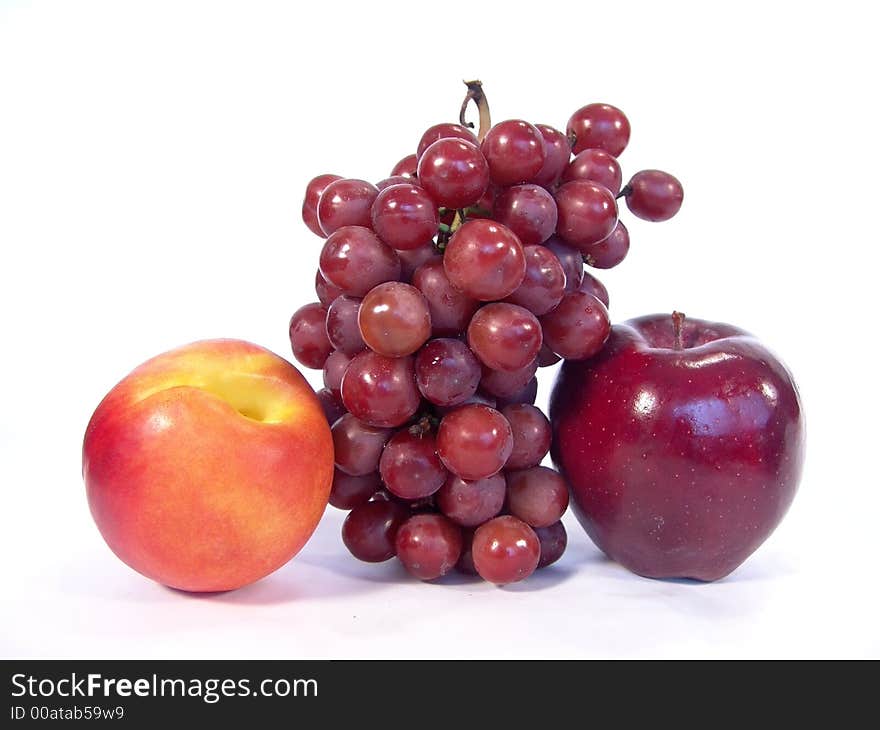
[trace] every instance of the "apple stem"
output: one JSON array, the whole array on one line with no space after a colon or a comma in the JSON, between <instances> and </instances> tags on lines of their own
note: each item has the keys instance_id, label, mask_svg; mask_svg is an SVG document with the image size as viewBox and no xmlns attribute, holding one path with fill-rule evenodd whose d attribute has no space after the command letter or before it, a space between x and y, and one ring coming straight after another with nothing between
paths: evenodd
<instances>
[{"instance_id":1,"label":"apple stem","mask_svg":"<svg viewBox=\"0 0 880 730\"><path fill-rule=\"evenodd\" d=\"M685 319L685 314L675 310L672 314L673 326L673 349L678 350L684 349L683 340L683 327Z\"/></svg>"},{"instance_id":2,"label":"apple stem","mask_svg":"<svg viewBox=\"0 0 880 730\"><path fill-rule=\"evenodd\" d=\"M466 113L469 103L472 102L476 105L479 116L479 127L477 135L478 141L482 142L491 127L491 121L490 112L487 100L482 88L482 82L478 80L464 81L468 90L461 106L459 120L462 125L469 128L473 128L475 124L466 121Z\"/></svg>"}]
</instances>

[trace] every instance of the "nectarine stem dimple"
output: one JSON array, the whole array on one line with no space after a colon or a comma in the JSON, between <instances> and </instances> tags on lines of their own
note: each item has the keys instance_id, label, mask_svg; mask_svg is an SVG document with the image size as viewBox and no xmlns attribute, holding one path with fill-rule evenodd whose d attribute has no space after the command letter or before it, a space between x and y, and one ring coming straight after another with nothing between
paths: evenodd
<instances>
[{"instance_id":1,"label":"nectarine stem dimple","mask_svg":"<svg viewBox=\"0 0 880 730\"><path fill-rule=\"evenodd\" d=\"M671 314L673 322L673 349L678 350L684 349L683 340L683 326L685 318L685 314L679 311L675 311Z\"/></svg>"}]
</instances>

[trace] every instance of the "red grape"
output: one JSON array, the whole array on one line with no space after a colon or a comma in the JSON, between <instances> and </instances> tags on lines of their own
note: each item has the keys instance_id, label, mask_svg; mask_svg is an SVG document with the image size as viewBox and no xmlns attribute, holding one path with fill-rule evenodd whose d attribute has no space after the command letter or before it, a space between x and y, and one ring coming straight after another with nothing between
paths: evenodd
<instances>
[{"instance_id":1,"label":"red grape","mask_svg":"<svg viewBox=\"0 0 880 730\"><path fill-rule=\"evenodd\" d=\"M507 186L530 181L541 171L545 158L543 135L539 130L527 122L520 120L506 120L497 124L490 129L483 140L480 148L489 166L490 179L497 185Z\"/></svg>"},{"instance_id":2,"label":"red grape","mask_svg":"<svg viewBox=\"0 0 880 730\"><path fill-rule=\"evenodd\" d=\"M417 178L400 175L393 175L376 183L376 187L380 192L391 186L405 184L416 186L418 186Z\"/></svg>"},{"instance_id":3,"label":"red grape","mask_svg":"<svg viewBox=\"0 0 880 730\"><path fill-rule=\"evenodd\" d=\"M405 506L393 501L369 501L354 508L345 519L342 529L342 540L354 557L365 562L383 562L395 556L395 539L399 528L409 515L409 511Z\"/></svg>"},{"instance_id":4,"label":"red grape","mask_svg":"<svg viewBox=\"0 0 880 730\"><path fill-rule=\"evenodd\" d=\"M383 487L379 475L375 473L359 476L353 476L336 469L334 475L329 500L330 504L339 509L350 510L367 501Z\"/></svg>"},{"instance_id":5,"label":"red grape","mask_svg":"<svg viewBox=\"0 0 880 730\"><path fill-rule=\"evenodd\" d=\"M596 278L587 272L584 271L583 280L580 286L580 290L593 295L601 301L608 308L610 305L608 292L605 286ZM619 221L618 226L622 225Z\"/></svg>"},{"instance_id":6,"label":"red grape","mask_svg":"<svg viewBox=\"0 0 880 730\"><path fill-rule=\"evenodd\" d=\"M464 479L471 480L483 479L497 473L507 461L513 447L513 439L510 425L498 411L483 405L467 405L460 407L444 416L440 423L437 438L437 450L442 461L449 470Z\"/></svg>"},{"instance_id":7,"label":"red grape","mask_svg":"<svg viewBox=\"0 0 880 730\"><path fill-rule=\"evenodd\" d=\"M631 212L638 217L650 221L664 221L674 216L680 208L683 200L683 189L681 184L673 175L657 170L644 170L635 174L625 188L627 205Z\"/></svg>"},{"instance_id":8,"label":"red grape","mask_svg":"<svg viewBox=\"0 0 880 730\"><path fill-rule=\"evenodd\" d=\"M357 418L371 425L379 427L394 427L402 425L414 415L420 404L420 395L415 383L413 357L392 358L367 350L357 355L350 363L343 379L341 388L342 400L347 409Z\"/></svg>"},{"instance_id":9,"label":"red grape","mask_svg":"<svg viewBox=\"0 0 880 730\"><path fill-rule=\"evenodd\" d=\"M323 369L323 379L325 387L331 391L335 396L339 397L342 378L351 360L351 356L340 350L336 350L329 355L325 361Z\"/></svg>"},{"instance_id":10,"label":"red grape","mask_svg":"<svg viewBox=\"0 0 880 730\"><path fill-rule=\"evenodd\" d=\"M408 572L421 580L433 580L450 572L459 559L462 546L461 529L440 514L418 514L411 517L398 528L395 540L396 555Z\"/></svg>"},{"instance_id":11,"label":"red grape","mask_svg":"<svg viewBox=\"0 0 880 730\"><path fill-rule=\"evenodd\" d=\"M431 335L431 319L426 299L416 287L400 282L388 282L379 285L370 291L361 303L358 316L358 324L363 341L375 352L390 357L400 357L412 354L422 346Z\"/></svg>"},{"instance_id":12,"label":"red grape","mask_svg":"<svg viewBox=\"0 0 880 730\"><path fill-rule=\"evenodd\" d=\"M540 557L537 568L539 569L546 567L556 562L564 553L567 546L567 534L563 523L559 521L547 527L539 528L533 528L540 544Z\"/></svg>"},{"instance_id":13,"label":"red grape","mask_svg":"<svg viewBox=\"0 0 880 730\"><path fill-rule=\"evenodd\" d=\"M525 184L508 188L496 197L493 204L493 216L496 221L508 227L519 239L523 246L543 243L554 233L557 223L557 208L553 196L539 185Z\"/></svg>"},{"instance_id":14,"label":"red grape","mask_svg":"<svg viewBox=\"0 0 880 730\"><path fill-rule=\"evenodd\" d=\"M584 260L589 266L600 269L610 269L621 263L628 253L630 244L628 231L622 222L619 221L610 235L601 241L584 248Z\"/></svg>"},{"instance_id":15,"label":"red grape","mask_svg":"<svg viewBox=\"0 0 880 730\"><path fill-rule=\"evenodd\" d=\"M416 270L412 278L412 284L421 291L427 301L431 317L434 336L456 335L464 330L479 306L477 301L454 288L446 273L444 265L444 257L437 256L429 260Z\"/></svg>"},{"instance_id":16,"label":"red grape","mask_svg":"<svg viewBox=\"0 0 880 730\"><path fill-rule=\"evenodd\" d=\"M435 500L438 508L448 517L459 525L470 527L475 527L496 516L502 509L506 494L506 481L503 475L499 473L484 479L468 481L450 473L441 489L436 494Z\"/></svg>"},{"instance_id":17,"label":"red grape","mask_svg":"<svg viewBox=\"0 0 880 730\"><path fill-rule=\"evenodd\" d=\"M325 234L318 221L317 207L321 195L325 188L332 182L342 179L340 176L329 174L323 174L314 178L308 183L302 206L302 219L309 229L318 236L325 237Z\"/></svg>"},{"instance_id":18,"label":"red grape","mask_svg":"<svg viewBox=\"0 0 880 730\"><path fill-rule=\"evenodd\" d=\"M357 419L351 413L346 413L334 423L331 429L334 446L336 468L353 476L363 476L377 471L381 453L392 432L388 429L373 427Z\"/></svg>"},{"instance_id":19,"label":"red grape","mask_svg":"<svg viewBox=\"0 0 880 730\"><path fill-rule=\"evenodd\" d=\"M537 395L538 382L537 377L534 377L519 391L507 397L499 397L497 400L497 409L503 409L510 405L523 404L533 405Z\"/></svg>"},{"instance_id":20,"label":"red grape","mask_svg":"<svg viewBox=\"0 0 880 730\"><path fill-rule=\"evenodd\" d=\"M577 249L561 240L560 238L553 236L545 243L545 247L554 253L561 263L565 276L565 292L577 291L580 286L584 276L584 269L582 255Z\"/></svg>"},{"instance_id":21,"label":"red grape","mask_svg":"<svg viewBox=\"0 0 880 730\"><path fill-rule=\"evenodd\" d=\"M481 368L476 358L467 346L459 340L443 338L432 340L425 344L416 356L415 367L416 381L422 395L433 404L444 406L453 406L464 402L476 392L481 376Z\"/></svg>"},{"instance_id":22,"label":"red grape","mask_svg":"<svg viewBox=\"0 0 880 730\"><path fill-rule=\"evenodd\" d=\"M358 324L358 314L362 300L358 298L343 295L334 300L327 311L326 325L327 335L334 348L352 356L363 350L366 346L360 332Z\"/></svg>"},{"instance_id":23,"label":"red grape","mask_svg":"<svg viewBox=\"0 0 880 730\"><path fill-rule=\"evenodd\" d=\"M526 274L522 283L505 301L525 308L539 316L545 314L558 305L566 291L566 275L559 258L547 247L539 245L530 245L523 248L526 264Z\"/></svg>"},{"instance_id":24,"label":"red grape","mask_svg":"<svg viewBox=\"0 0 880 730\"><path fill-rule=\"evenodd\" d=\"M536 127L541 134L544 142L545 159L542 168L533 178L533 182L546 188L554 186L560 178L569 162L571 155L571 146L567 137L560 131L549 125L537 124Z\"/></svg>"},{"instance_id":25,"label":"red grape","mask_svg":"<svg viewBox=\"0 0 880 730\"><path fill-rule=\"evenodd\" d=\"M367 181L356 179L339 179L329 183L322 192L317 207L317 217L320 228L328 236L343 226L370 226L370 209L378 193L377 188Z\"/></svg>"},{"instance_id":26,"label":"red grape","mask_svg":"<svg viewBox=\"0 0 880 730\"><path fill-rule=\"evenodd\" d=\"M610 333L610 322L607 309L595 296L581 291L577 291L566 295L558 307L541 318L544 340L553 352L566 359L580 360L593 356L602 348Z\"/></svg>"},{"instance_id":27,"label":"red grape","mask_svg":"<svg viewBox=\"0 0 880 730\"><path fill-rule=\"evenodd\" d=\"M479 202L489 183L489 171L487 163L480 150L475 144L457 139L445 138L437 141L429 146L419 160L418 171L419 182L437 204L449 208L464 208Z\"/></svg>"},{"instance_id":28,"label":"red grape","mask_svg":"<svg viewBox=\"0 0 880 730\"><path fill-rule=\"evenodd\" d=\"M393 176L400 176L410 178L415 178L416 174L418 161L415 154L410 154L401 159L392 169L390 175Z\"/></svg>"},{"instance_id":29,"label":"red grape","mask_svg":"<svg viewBox=\"0 0 880 730\"><path fill-rule=\"evenodd\" d=\"M533 573L537 567L540 556L540 543L533 529L517 518L509 515L503 515L486 522L475 531L471 549L474 565L478 573L484 580L500 585L504 585L524 579Z\"/></svg>"},{"instance_id":30,"label":"red grape","mask_svg":"<svg viewBox=\"0 0 880 730\"><path fill-rule=\"evenodd\" d=\"M469 129L459 124L451 123L441 123L433 126L424 132L417 146L416 160L420 159L429 146L438 140L450 138L463 140L475 145L479 144L476 135Z\"/></svg>"},{"instance_id":31,"label":"red grape","mask_svg":"<svg viewBox=\"0 0 880 730\"><path fill-rule=\"evenodd\" d=\"M329 307L332 302L338 297L342 295L342 290L329 283L324 277L318 269L315 279L315 290L321 304L325 307Z\"/></svg>"},{"instance_id":32,"label":"red grape","mask_svg":"<svg viewBox=\"0 0 880 730\"><path fill-rule=\"evenodd\" d=\"M587 180L575 180L562 184L555 194L558 211L557 234L568 243L583 251L584 247L599 242L612 232L617 222L618 212L616 201L611 192L600 184Z\"/></svg>"},{"instance_id":33,"label":"red grape","mask_svg":"<svg viewBox=\"0 0 880 730\"><path fill-rule=\"evenodd\" d=\"M522 369L535 360L542 344L541 328L536 316L524 308L511 303L489 303L475 313L468 327L467 336L469 347L485 365L494 370L514 371Z\"/></svg>"},{"instance_id":34,"label":"red grape","mask_svg":"<svg viewBox=\"0 0 880 730\"><path fill-rule=\"evenodd\" d=\"M397 251L401 264L401 271L400 280L411 283L417 269L432 259L437 259L442 269L442 258L437 252L432 243L414 250L402 251Z\"/></svg>"},{"instance_id":35,"label":"red grape","mask_svg":"<svg viewBox=\"0 0 880 730\"><path fill-rule=\"evenodd\" d=\"M392 248L400 250L412 250L431 243L438 230L438 214L436 204L421 187L410 184L402 184L388 187L380 192L372 205L371 214L372 227L381 240Z\"/></svg>"},{"instance_id":36,"label":"red grape","mask_svg":"<svg viewBox=\"0 0 880 730\"><path fill-rule=\"evenodd\" d=\"M396 252L385 244L370 229L360 226L346 226L335 231L326 241L320 255L320 270L325 279L348 295L362 297L371 289L381 283L399 279L401 268L400 260Z\"/></svg>"},{"instance_id":37,"label":"red grape","mask_svg":"<svg viewBox=\"0 0 880 730\"><path fill-rule=\"evenodd\" d=\"M407 500L414 500L429 496L438 490L446 480L447 472L437 454L435 437L429 433L416 434L409 430L403 430L396 433L387 443L380 459L379 468L382 479L387 489L397 496Z\"/></svg>"},{"instance_id":38,"label":"red grape","mask_svg":"<svg viewBox=\"0 0 880 730\"><path fill-rule=\"evenodd\" d=\"M525 277L526 264L521 243L514 233L507 227L489 220L479 219L466 222L458 229L449 241L443 259L443 264L447 277L454 287L468 296L483 301L500 300L514 292Z\"/></svg>"},{"instance_id":39,"label":"red grape","mask_svg":"<svg viewBox=\"0 0 880 730\"><path fill-rule=\"evenodd\" d=\"M508 487L508 507L511 513L533 527L547 527L560 519L568 507L569 497L568 487L562 477L552 469L540 466L520 471L508 471L506 475Z\"/></svg>"},{"instance_id":40,"label":"red grape","mask_svg":"<svg viewBox=\"0 0 880 730\"><path fill-rule=\"evenodd\" d=\"M327 388L322 388L316 394L323 410L329 426L331 426L347 412L339 397Z\"/></svg>"},{"instance_id":41,"label":"red grape","mask_svg":"<svg viewBox=\"0 0 880 730\"><path fill-rule=\"evenodd\" d=\"M526 469L539 465L548 452L551 442L551 429L549 421L539 408L526 404L515 404L504 407L501 411L510 424L513 436L513 449L505 466L506 469Z\"/></svg>"},{"instance_id":42,"label":"red grape","mask_svg":"<svg viewBox=\"0 0 880 730\"><path fill-rule=\"evenodd\" d=\"M314 369L321 369L333 348L327 336L325 326L327 311L320 303L314 303L303 306L292 315L289 326L289 338L294 356L303 366Z\"/></svg>"},{"instance_id":43,"label":"red grape","mask_svg":"<svg viewBox=\"0 0 880 730\"><path fill-rule=\"evenodd\" d=\"M617 158L627 146L630 135L630 124L623 112L613 106L607 104L593 103L579 109L570 118L567 125L567 133L574 138L573 152L577 154L586 149L595 148L603 149Z\"/></svg>"},{"instance_id":44,"label":"red grape","mask_svg":"<svg viewBox=\"0 0 880 730\"><path fill-rule=\"evenodd\" d=\"M579 153L568 165L562 177L563 183L581 179L594 181L607 188L614 196L620 191L622 181L622 174L620 166L615 157L601 149L586 149Z\"/></svg>"},{"instance_id":45,"label":"red grape","mask_svg":"<svg viewBox=\"0 0 880 730\"><path fill-rule=\"evenodd\" d=\"M497 399L490 394L485 393L478 390L475 394L471 396L463 402L454 406L435 406L435 412L441 417L457 409L458 407L466 405L483 405L497 410Z\"/></svg>"},{"instance_id":46,"label":"red grape","mask_svg":"<svg viewBox=\"0 0 880 730\"><path fill-rule=\"evenodd\" d=\"M489 368L483 368L483 374L481 380L480 387L488 393L499 398L511 398L520 393L529 383L535 375L537 368L537 359L522 368L514 371L507 371L493 370Z\"/></svg>"}]
</instances>

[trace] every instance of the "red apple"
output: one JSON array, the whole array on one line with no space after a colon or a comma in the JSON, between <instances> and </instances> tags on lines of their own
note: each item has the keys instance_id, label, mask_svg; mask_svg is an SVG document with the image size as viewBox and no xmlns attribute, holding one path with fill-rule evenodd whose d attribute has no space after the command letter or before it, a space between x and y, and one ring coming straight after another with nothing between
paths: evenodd
<instances>
[{"instance_id":1,"label":"red apple","mask_svg":"<svg viewBox=\"0 0 880 730\"><path fill-rule=\"evenodd\" d=\"M550 419L554 426L553 459L571 485L575 511L586 532L607 555L639 575L657 578L682 577L710 581L725 577L751 555L776 528L792 502L801 475L804 452L804 420L798 390L787 368L753 336L733 326L685 318L677 314L644 316L614 327L604 350L591 360L564 362L551 396Z\"/></svg>"},{"instance_id":2,"label":"red apple","mask_svg":"<svg viewBox=\"0 0 880 730\"><path fill-rule=\"evenodd\" d=\"M326 506L333 474L333 447L329 427L317 397L299 372L285 360L256 345L236 340L214 340L194 343L157 356L138 367L111 390L95 411L86 431L83 449L83 473L91 512L105 540L120 559L144 575L166 585L188 591L223 591L237 588L269 574L293 557L311 536Z\"/></svg>"}]
</instances>

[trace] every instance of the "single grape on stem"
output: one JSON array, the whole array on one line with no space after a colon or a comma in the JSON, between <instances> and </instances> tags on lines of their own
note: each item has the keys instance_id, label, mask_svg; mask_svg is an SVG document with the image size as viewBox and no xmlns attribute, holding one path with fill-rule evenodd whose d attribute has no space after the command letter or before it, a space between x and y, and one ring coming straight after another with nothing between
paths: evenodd
<instances>
[{"instance_id":1,"label":"single grape on stem","mask_svg":"<svg viewBox=\"0 0 880 730\"><path fill-rule=\"evenodd\" d=\"M437 447L440 458L448 470L465 480L484 479L499 472L506 462L513 448L513 438L509 423L497 410L481 405L467 405L458 408L445 415L440 423L437 438Z\"/></svg>"},{"instance_id":2,"label":"single grape on stem","mask_svg":"<svg viewBox=\"0 0 880 730\"><path fill-rule=\"evenodd\" d=\"M536 358L542 343L541 328L537 318L528 310L517 305L503 302L498 302L485 305L475 313L467 329L468 345L484 365L494 370L513 371L519 370L530 364Z\"/></svg>"},{"instance_id":3,"label":"single grape on stem","mask_svg":"<svg viewBox=\"0 0 880 730\"><path fill-rule=\"evenodd\" d=\"M413 354L427 341L431 334L431 319L427 301L417 288L401 282L387 282L374 287L362 300L358 312L358 327L365 344L375 352L388 357L401 357Z\"/></svg>"},{"instance_id":4,"label":"single grape on stem","mask_svg":"<svg viewBox=\"0 0 880 730\"><path fill-rule=\"evenodd\" d=\"M331 431L334 447L336 468L352 476L364 476L378 471L380 457L386 443L393 433L390 429L374 427L359 420L350 413L344 413L332 426Z\"/></svg>"},{"instance_id":5,"label":"single grape on stem","mask_svg":"<svg viewBox=\"0 0 880 730\"><path fill-rule=\"evenodd\" d=\"M328 235L345 226L369 226L371 207L378 193L377 187L366 181L357 179L339 179L331 182L322 191L317 207L317 221L324 235Z\"/></svg>"},{"instance_id":6,"label":"single grape on stem","mask_svg":"<svg viewBox=\"0 0 880 730\"><path fill-rule=\"evenodd\" d=\"M389 501L369 501L354 508L345 519L342 529L343 542L355 558L367 562L383 562L392 558L396 552L395 541L398 529L409 516L409 510L397 502Z\"/></svg>"},{"instance_id":7,"label":"single grape on stem","mask_svg":"<svg viewBox=\"0 0 880 730\"><path fill-rule=\"evenodd\" d=\"M471 548L474 565L479 575L486 581L500 585L505 585L525 579L534 572L538 565L540 557L540 543L533 529L517 518L509 515L503 515L486 522L475 531Z\"/></svg>"},{"instance_id":8,"label":"single grape on stem","mask_svg":"<svg viewBox=\"0 0 880 730\"><path fill-rule=\"evenodd\" d=\"M401 264L397 253L378 238L370 229L360 226L345 226L332 233L325 242L320 255L320 272L329 283L338 288L346 295L362 297L371 289L381 283L398 280L401 272Z\"/></svg>"},{"instance_id":9,"label":"single grape on stem","mask_svg":"<svg viewBox=\"0 0 880 730\"><path fill-rule=\"evenodd\" d=\"M322 369L327 358L334 348L328 338L325 327L327 312L318 302L303 306L292 315L289 326L289 337L293 354L297 360L306 367L314 369Z\"/></svg>"},{"instance_id":10,"label":"single grape on stem","mask_svg":"<svg viewBox=\"0 0 880 730\"><path fill-rule=\"evenodd\" d=\"M487 220L480 219L466 222L459 228L448 242L443 259L444 270L452 285L467 296L482 301L495 301L510 295L519 287L525 277L526 263L521 243L514 233L504 225Z\"/></svg>"},{"instance_id":11,"label":"single grape on stem","mask_svg":"<svg viewBox=\"0 0 880 730\"><path fill-rule=\"evenodd\" d=\"M415 381L413 357L387 357L369 350L358 354L349 364L342 381L341 394L344 405L355 417L375 427L397 427L407 422L417 411L421 400Z\"/></svg>"},{"instance_id":12,"label":"single grape on stem","mask_svg":"<svg viewBox=\"0 0 880 730\"><path fill-rule=\"evenodd\" d=\"M657 170L645 170L635 174L622 191L630 211L639 218L650 221L664 221L674 216L680 208L683 200L683 188L680 182L673 176L668 173Z\"/></svg>"},{"instance_id":13,"label":"single grape on stem","mask_svg":"<svg viewBox=\"0 0 880 730\"><path fill-rule=\"evenodd\" d=\"M461 529L441 514L417 514L409 518L398 528L395 538L395 550L398 558L407 570L418 579L426 581L441 577L451 571L459 559L462 547Z\"/></svg>"},{"instance_id":14,"label":"single grape on stem","mask_svg":"<svg viewBox=\"0 0 880 730\"><path fill-rule=\"evenodd\" d=\"M411 429L399 431L387 442L380 459L379 470L383 481L390 492L406 500L414 500L426 497L440 489L446 480L448 473L438 457L435 438L430 432L416 433L418 426Z\"/></svg>"},{"instance_id":15,"label":"single grape on stem","mask_svg":"<svg viewBox=\"0 0 880 730\"><path fill-rule=\"evenodd\" d=\"M615 157L619 156L628 145L630 134L630 123L621 110L609 104L593 103L580 108L572 115L567 124L567 133L573 142L573 151L576 155L586 149L595 148L604 150Z\"/></svg>"},{"instance_id":16,"label":"single grape on stem","mask_svg":"<svg viewBox=\"0 0 880 730\"><path fill-rule=\"evenodd\" d=\"M475 393L479 385L481 376L481 368L477 359L465 343L457 339L441 338L428 341L417 354L415 362L416 381L422 396L435 405L444 406L455 406L463 403Z\"/></svg>"}]
</instances>

